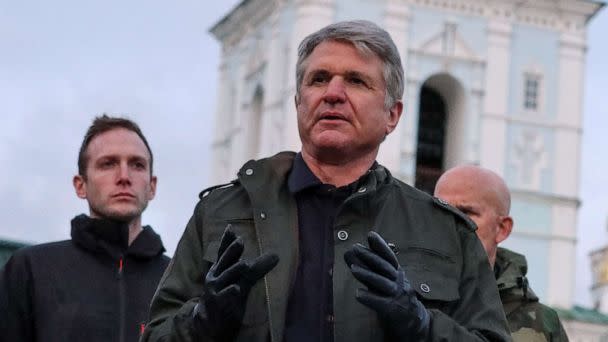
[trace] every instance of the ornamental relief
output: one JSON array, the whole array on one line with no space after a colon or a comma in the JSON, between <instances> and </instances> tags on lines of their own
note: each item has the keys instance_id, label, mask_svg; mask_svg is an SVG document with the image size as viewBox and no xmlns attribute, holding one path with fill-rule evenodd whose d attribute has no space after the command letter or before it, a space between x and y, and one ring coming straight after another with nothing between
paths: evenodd
<instances>
[{"instance_id":1,"label":"ornamental relief","mask_svg":"<svg viewBox=\"0 0 608 342\"><path fill-rule=\"evenodd\" d=\"M540 132L532 129L524 129L514 137L514 142L511 148L511 163L515 171L515 176L516 186L528 190L540 190L542 177L542 173L548 166L548 158L546 148L546 143L544 138Z\"/></svg>"}]
</instances>

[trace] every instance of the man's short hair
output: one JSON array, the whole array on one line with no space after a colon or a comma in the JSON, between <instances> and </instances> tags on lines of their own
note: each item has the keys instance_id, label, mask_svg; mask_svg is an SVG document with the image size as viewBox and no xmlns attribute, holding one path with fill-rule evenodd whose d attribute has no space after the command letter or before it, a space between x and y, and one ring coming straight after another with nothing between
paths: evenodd
<instances>
[{"instance_id":1,"label":"man's short hair","mask_svg":"<svg viewBox=\"0 0 608 342\"><path fill-rule=\"evenodd\" d=\"M126 129L135 133L139 136L145 145L150 155L150 174L152 174L153 166L153 155L150 147L145 137L140 128L136 123L129 119L121 117L111 117L105 114L101 116L96 117L84 136L78 155L78 174L81 176L86 178L86 172L88 160L87 148L91 141L97 136L103 133L119 128Z\"/></svg>"},{"instance_id":2,"label":"man's short hair","mask_svg":"<svg viewBox=\"0 0 608 342\"><path fill-rule=\"evenodd\" d=\"M404 73L399 52L388 32L371 22L364 20L355 20L353 21L344 21L329 25L307 36L300 44L298 48L298 59L296 65L296 97L299 97L301 85L306 67L306 61L316 47L323 42L328 41L337 41L350 43L360 52L364 54L368 54L372 53L382 60L383 64L383 75L386 86L385 108L389 108L402 98L404 91Z\"/></svg>"}]
</instances>

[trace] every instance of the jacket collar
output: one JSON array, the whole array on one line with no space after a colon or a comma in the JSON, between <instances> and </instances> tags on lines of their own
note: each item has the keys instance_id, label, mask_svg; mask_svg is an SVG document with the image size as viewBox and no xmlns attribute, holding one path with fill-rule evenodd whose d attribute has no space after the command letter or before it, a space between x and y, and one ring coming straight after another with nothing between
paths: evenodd
<instances>
[{"instance_id":1,"label":"jacket collar","mask_svg":"<svg viewBox=\"0 0 608 342\"><path fill-rule=\"evenodd\" d=\"M90 218L89 216L82 214L73 218L71 222L71 234L73 242L84 249L97 254L104 254L116 260L127 255L143 259L148 259L163 253L165 250L159 235L154 232L151 227L146 225L130 246L128 245L129 233L128 225L126 223L112 220Z\"/></svg>"},{"instance_id":2,"label":"jacket collar","mask_svg":"<svg viewBox=\"0 0 608 342\"><path fill-rule=\"evenodd\" d=\"M502 303L514 301L527 301L529 302L538 301L538 297L530 287L526 276L527 272L527 263L525 256L504 248L498 248L494 269L498 288Z\"/></svg>"},{"instance_id":3,"label":"jacket collar","mask_svg":"<svg viewBox=\"0 0 608 342\"><path fill-rule=\"evenodd\" d=\"M311 187L313 187L324 184L310 169L304 160L301 153L297 153L294 158L293 162L293 166L288 176L288 187L290 192L294 194ZM359 184L364 184L370 174L374 172L374 170L381 168L375 160L369 170L358 179L352 183L341 188L348 188L350 194L359 187ZM334 186L328 185L328 186L332 187Z\"/></svg>"}]
</instances>

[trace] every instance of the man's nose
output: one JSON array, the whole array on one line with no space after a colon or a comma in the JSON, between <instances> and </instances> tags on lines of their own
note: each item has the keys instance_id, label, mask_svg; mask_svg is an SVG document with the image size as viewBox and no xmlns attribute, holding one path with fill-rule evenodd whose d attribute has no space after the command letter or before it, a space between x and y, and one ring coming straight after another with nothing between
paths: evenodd
<instances>
[{"instance_id":1,"label":"man's nose","mask_svg":"<svg viewBox=\"0 0 608 342\"><path fill-rule=\"evenodd\" d=\"M330 80L328 84L324 95L324 99L326 102L333 103L341 102L345 101L346 97L346 91L345 84L343 78L335 76Z\"/></svg>"},{"instance_id":2,"label":"man's nose","mask_svg":"<svg viewBox=\"0 0 608 342\"><path fill-rule=\"evenodd\" d=\"M130 171L128 163L121 163L118 172L118 182L121 183L130 183Z\"/></svg>"}]
</instances>

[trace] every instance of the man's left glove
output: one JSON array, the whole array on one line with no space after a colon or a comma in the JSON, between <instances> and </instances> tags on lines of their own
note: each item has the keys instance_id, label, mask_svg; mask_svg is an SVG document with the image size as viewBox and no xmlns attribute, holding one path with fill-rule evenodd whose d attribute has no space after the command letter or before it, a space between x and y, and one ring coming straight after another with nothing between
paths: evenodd
<instances>
[{"instance_id":1,"label":"man's left glove","mask_svg":"<svg viewBox=\"0 0 608 342\"><path fill-rule=\"evenodd\" d=\"M345 260L355 278L367 286L367 290L362 288L357 289L356 297L358 301L376 311L388 330L387 333L394 339L398 339L418 341L424 341L428 338L430 323L430 314L417 297L397 259L396 255L378 233L372 231L368 235L369 248L357 243L348 251L344 255Z\"/></svg>"}]
</instances>

